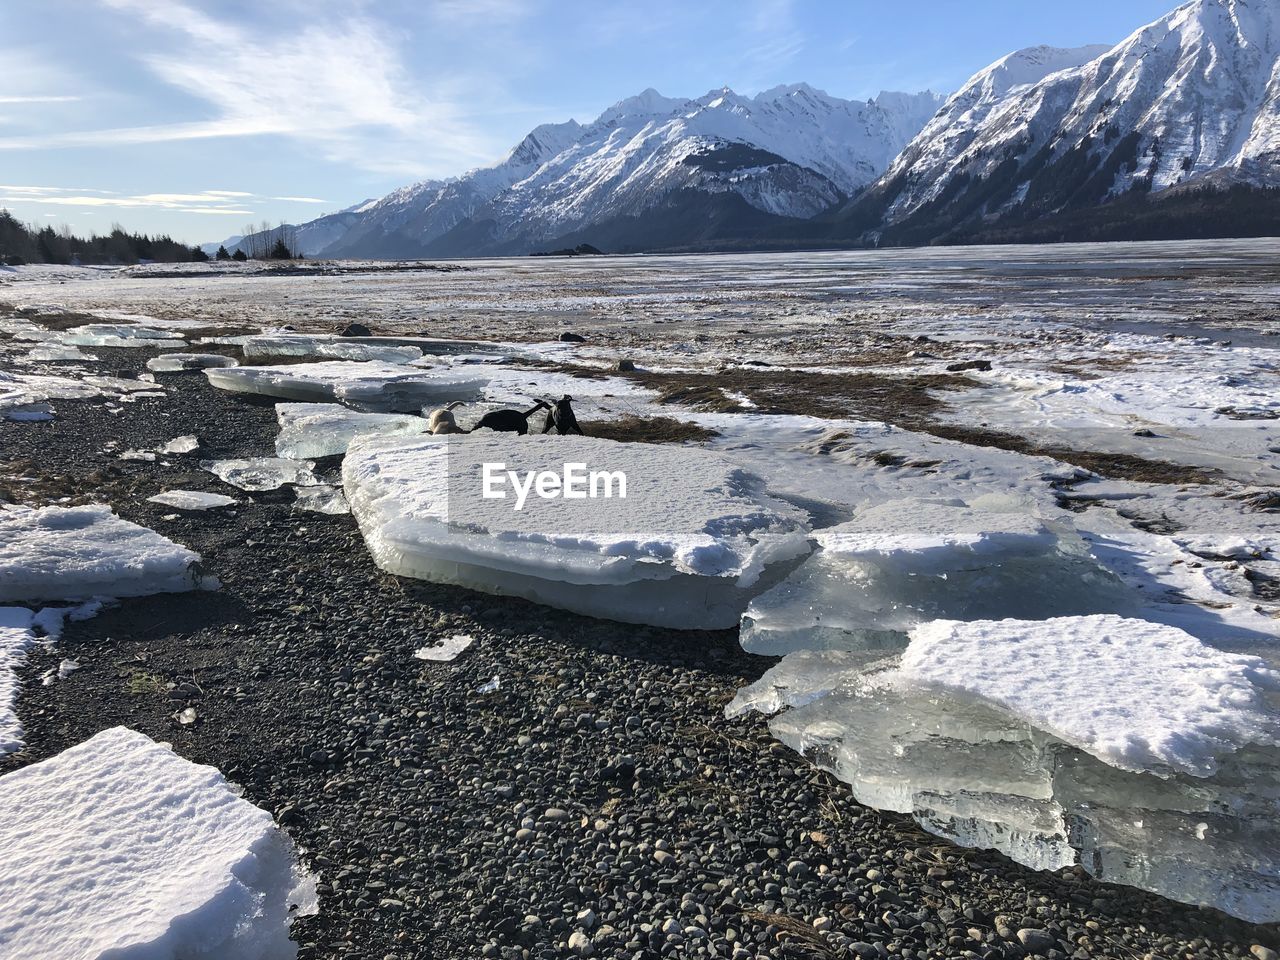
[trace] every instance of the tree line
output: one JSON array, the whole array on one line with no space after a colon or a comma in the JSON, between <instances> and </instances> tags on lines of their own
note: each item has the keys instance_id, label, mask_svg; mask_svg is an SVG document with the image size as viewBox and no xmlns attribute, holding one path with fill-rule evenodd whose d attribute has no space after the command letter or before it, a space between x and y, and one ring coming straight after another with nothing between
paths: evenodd
<instances>
[{"instance_id":1,"label":"tree line","mask_svg":"<svg viewBox=\"0 0 1280 960\"><path fill-rule=\"evenodd\" d=\"M166 235L151 235L127 232L116 223L106 235L77 236L65 225L56 229L51 226L38 227L20 221L7 210L0 208L0 265L17 266L31 263L96 265L113 264L207 262L211 257L198 246L189 246ZM273 259L294 259L299 256L292 227L283 224L273 229L264 223L260 228L247 228L248 234L232 254L223 245L215 257L220 260Z\"/></svg>"}]
</instances>

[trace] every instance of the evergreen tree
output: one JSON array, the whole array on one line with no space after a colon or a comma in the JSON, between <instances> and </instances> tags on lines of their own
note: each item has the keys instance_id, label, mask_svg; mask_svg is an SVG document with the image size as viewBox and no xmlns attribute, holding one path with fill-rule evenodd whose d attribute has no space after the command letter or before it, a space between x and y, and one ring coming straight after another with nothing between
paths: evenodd
<instances>
[{"instance_id":1,"label":"evergreen tree","mask_svg":"<svg viewBox=\"0 0 1280 960\"><path fill-rule=\"evenodd\" d=\"M282 238L278 238L268 254L268 258L277 260L292 259L292 254Z\"/></svg>"},{"instance_id":2,"label":"evergreen tree","mask_svg":"<svg viewBox=\"0 0 1280 960\"><path fill-rule=\"evenodd\" d=\"M210 259L209 255L199 246L193 246L191 249L191 260L194 262L208 262Z\"/></svg>"},{"instance_id":3,"label":"evergreen tree","mask_svg":"<svg viewBox=\"0 0 1280 960\"><path fill-rule=\"evenodd\" d=\"M220 245L215 256L217 261L223 261L231 259L231 256L224 245Z\"/></svg>"},{"instance_id":4,"label":"evergreen tree","mask_svg":"<svg viewBox=\"0 0 1280 960\"><path fill-rule=\"evenodd\" d=\"M239 249L232 255L232 259L238 262L243 262L247 261L248 257L242 249Z\"/></svg>"}]
</instances>

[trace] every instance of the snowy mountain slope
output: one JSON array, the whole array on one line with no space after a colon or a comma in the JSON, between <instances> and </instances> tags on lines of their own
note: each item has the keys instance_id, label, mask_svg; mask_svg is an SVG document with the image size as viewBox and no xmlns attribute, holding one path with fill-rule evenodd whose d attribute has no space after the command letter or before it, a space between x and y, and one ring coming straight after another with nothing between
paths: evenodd
<instances>
[{"instance_id":1,"label":"snowy mountain slope","mask_svg":"<svg viewBox=\"0 0 1280 960\"><path fill-rule=\"evenodd\" d=\"M1280 185L1280 4L1272 0L1192 0L1095 57L1096 47L1070 51L1024 50L979 73L955 95L869 192L850 208L862 227L913 223L919 229L898 234L909 241L939 236L966 223L1034 219L1101 204L1129 193L1153 193L1195 183Z\"/></svg>"},{"instance_id":2,"label":"snowy mountain slope","mask_svg":"<svg viewBox=\"0 0 1280 960\"><path fill-rule=\"evenodd\" d=\"M937 108L942 99L935 94L884 94L870 101L846 101L799 84L771 89L749 99L724 88L693 100L666 98L651 89L613 105L586 127L573 121L538 127L500 163L448 181L430 181L401 189L365 208L343 234L322 251L327 255L412 255L430 247L437 254L467 254L499 249L525 253L571 232L624 217L635 217L687 190L699 195L735 194L754 210L778 217L809 218L872 182Z\"/></svg>"}]
</instances>

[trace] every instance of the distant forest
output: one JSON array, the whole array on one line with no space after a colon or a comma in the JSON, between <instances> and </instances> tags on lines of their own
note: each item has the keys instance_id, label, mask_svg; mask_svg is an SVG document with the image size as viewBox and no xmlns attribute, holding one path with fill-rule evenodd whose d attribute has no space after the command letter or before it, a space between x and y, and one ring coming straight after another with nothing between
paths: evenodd
<instances>
[{"instance_id":1,"label":"distant forest","mask_svg":"<svg viewBox=\"0 0 1280 960\"><path fill-rule=\"evenodd\" d=\"M108 235L93 235L86 239L75 235L65 228L57 230L49 226L38 229L20 221L6 210L0 209L0 264L15 266L31 263L72 264L130 264L142 261L167 262L207 261L209 257L198 247L187 246L166 235L151 236L126 232L116 224Z\"/></svg>"}]
</instances>

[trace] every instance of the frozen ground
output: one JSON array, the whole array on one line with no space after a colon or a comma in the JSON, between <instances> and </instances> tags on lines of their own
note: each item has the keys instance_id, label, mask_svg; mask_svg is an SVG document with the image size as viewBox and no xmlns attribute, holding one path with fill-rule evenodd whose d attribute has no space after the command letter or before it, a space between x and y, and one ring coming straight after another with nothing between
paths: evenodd
<instances>
[{"instance_id":1,"label":"frozen ground","mask_svg":"<svg viewBox=\"0 0 1280 960\"><path fill-rule=\"evenodd\" d=\"M927 831L1050 870L1081 864L1094 874L1258 920L1274 920L1276 762L1244 708L1274 716L1280 604L1280 390L1274 306L1280 289L1280 242L1255 241L778 255L467 262L447 271L339 266L292 276L265 270L6 271L0 278L0 350L10 385L5 435L73 435L87 408L117 420L117 451L152 454L114 467L152 494L203 485L163 444L178 434L198 436L202 457L272 466L270 486L288 478L266 457L346 458L348 496L376 556L385 533L416 538L432 521L424 437L360 435L412 431L417 407L466 398L456 420L468 427L486 410L571 394L589 436L702 448L763 482L782 515L796 510L814 552L783 581L755 598L740 635L747 650L785 659L743 669L731 719L706 698L708 730L753 729L755 709L771 714L774 734L847 782L862 802L911 815ZM1005 697L1008 633L985 627L954 683L920 694L968 634L936 624L1042 620L1075 617L1084 643L1115 621L1114 642L1131 654L1082 688L1101 718L1133 717L1132 701L1153 691L1115 681L1144 651L1199 650L1218 673L1152 672L1182 702L1206 705L1226 719L1215 727L1185 709L1151 713L1166 724L1159 745L1132 738L1097 751L1053 710L1051 670L1035 704ZM1012 956L1023 949L1017 926L1038 922L1054 933L1060 954L1118 955L1023 905L958 922L929 914L958 941L901 938L911 920L845 922L803 899L785 861L776 891L757 893L754 908L796 917L838 956L863 942L931 955ZM318 486L250 492L244 505L163 521L231 531L220 555L234 569L245 550L284 550L282 526L316 564L306 541L348 521L331 461L300 477ZM494 663L492 648L523 654L477 626L486 609L509 610L514 637L551 613L457 590L469 609L442 634L479 637L449 669L466 672L457 689L499 705L538 689L538 666ZM262 583L267 610L398 636L395 655L418 671L415 604L395 620L365 605L346 567L348 582ZM572 930L595 938L597 952L626 957L666 936L667 919L615 900L616 941L569 914L564 928L514 933L481 910L463 930L484 929L501 956L517 942L563 949ZM55 484L38 455L5 458L5 495L24 501L98 483L133 497L133 487L108 475ZM490 588L523 557L528 530L493 530L487 517L467 534L485 556L469 585ZM239 368L132 380L151 354L181 348L240 359ZM1178 764L1163 788L1122 758L1213 741L1200 779ZM324 746L323 810L371 773L368 754ZM721 914L684 913L673 947L706 941L726 956L736 953ZM643 693L634 715L615 718L633 754L654 747L649 717L666 701ZM333 360L331 336L352 321L380 334L368 361ZM368 699L381 656L356 652L363 687L322 674L313 681L322 700L335 682ZM573 594L576 555L551 563L566 607L607 615ZM253 444L213 440L237 425L207 420L209 408L258 425ZM628 650L664 649L656 631L609 626ZM384 451L407 499L370 474L369 451ZM285 364L242 349L259 332L290 350ZM788 793L774 830L806 821L805 801ZM167 410L164 433L133 440L131 422ZM723 796L689 821L713 826L736 815ZM374 924L380 898L351 896L341 908ZM1251 663L1250 690L1204 679ZM284 658L301 639L284 626L263 647ZM90 665L38 695L73 698ZM609 687L631 666L606 654L596 682ZM513 822L536 845L543 818L526 807ZM638 475L669 457L639 448L626 461ZM945 886L901 905L921 914L950 895ZM829 875L862 874L860 856L847 849ZM583 529L558 528L559 546L579 550ZM476 783L503 785L515 775L486 766ZM919 686L874 681L911 670ZM468 437L510 453L515 439ZM584 801L585 824L613 816ZM1171 906L1194 930L1206 915ZM429 898L431 877L401 882ZM886 915L874 892L860 916ZM1217 951L1183 942L1172 956ZM595 552L615 542L586 529ZM661 800L636 815L666 818ZM269 531L253 519L279 506ZM211 398L207 383L242 391ZM839 822L826 822L816 835L839 836ZM432 818L418 802L400 816ZM681 466L658 472L678 487ZM657 673L658 689L684 681ZM738 792L752 784L748 757Z\"/></svg>"}]
</instances>

